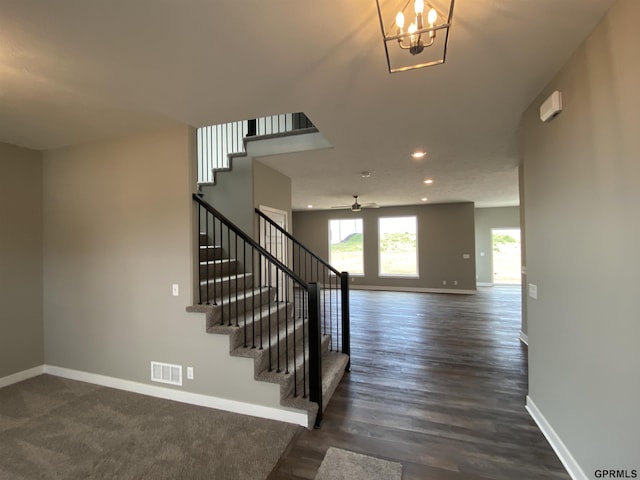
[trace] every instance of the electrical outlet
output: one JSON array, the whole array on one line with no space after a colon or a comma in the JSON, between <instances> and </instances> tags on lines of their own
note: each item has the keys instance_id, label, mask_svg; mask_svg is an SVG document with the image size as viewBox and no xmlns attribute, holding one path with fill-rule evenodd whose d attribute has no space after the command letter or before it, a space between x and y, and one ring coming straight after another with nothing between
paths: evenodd
<instances>
[{"instance_id":1,"label":"electrical outlet","mask_svg":"<svg viewBox=\"0 0 640 480\"><path fill-rule=\"evenodd\" d=\"M193 367L187 367L187 379L192 380L194 379L194 371Z\"/></svg>"},{"instance_id":2,"label":"electrical outlet","mask_svg":"<svg viewBox=\"0 0 640 480\"><path fill-rule=\"evenodd\" d=\"M177 284L172 284L172 292L173 296L179 296L179 285Z\"/></svg>"},{"instance_id":3,"label":"electrical outlet","mask_svg":"<svg viewBox=\"0 0 640 480\"><path fill-rule=\"evenodd\" d=\"M529 283L528 287L529 293L529 297L533 298L531 299L536 299L538 298L538 294L537 285Z\"/></svg>"},{"instance_id":4,"label":"electrical outlet","mask_svg":"<svg viewBox=\"0 0 640 480\"><path fill-rule=\"evenodd\" d=\"M454 286L457 286L458 285L458 281L456 280L454 280L453 284L454 282Z\"/></svg>"},{"instance_id":5,"label":"electrical outlet","mask_svg":"<svg viewBox=\"0 0 640 480\"><path fill-rule=\"evenodd\" d=\"M447 285L447 281L445 280L443 280L442 283L443 285Z\"/></svg>"}]
</instances>

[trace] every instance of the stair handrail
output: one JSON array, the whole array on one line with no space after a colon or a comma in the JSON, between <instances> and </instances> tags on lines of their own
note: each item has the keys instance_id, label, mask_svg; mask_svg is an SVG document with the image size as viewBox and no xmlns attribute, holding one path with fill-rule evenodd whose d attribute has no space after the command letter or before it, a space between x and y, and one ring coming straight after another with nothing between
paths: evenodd
<instances>
[{"instance_id":1,"label":"stair handrail","mask_svg":"<svg viewBox=\"0 0 640 480\"><path fill-rule=\"evenodd\" d=\"M284 235L295 244L296 244L301 248L324 266L333 272L336 276L341 278L343 274L330 264L323 259L317 255L311 250L299 241L283 228L275 222L260 210L256 207L255 210L256 214L267 222L279 232Z\"/></svg>"},{"instance_id":2,"label":"stair handrail","mask_svg":"<svg viewBox=\"0 0 640 480\"><path fill-rule=\"evenodd\" d=\"M194 193L192 196L193 200L208 211L214 215L236 234L255 249L262 255L279 268L285 272L302 287L307 291L309 290L308 284L294 272L271 254L263 247L230 220L207 202L202 199L198 194Z\"/></svg>"},{"instance_id":3,"label":"stair handrail","mask_svg":"<svg viewBox=\"0 0 640 480\"><path fill-rule=\"evenodd\" d=\"M342 313L341 323L342 331L342 342L341 349L346 355L351 356L350 341L350 318L349 295L349 286L350 276L348 272L341 272L326 261L320 257L299 241L292 235L257 208L255 208L255 213L277 231L291 241L293 245L300 248L314 260L336 275L340 282ZM350 357L346 367L346 371L350 371L351 367Z\"/></svg>"}]
</instances>

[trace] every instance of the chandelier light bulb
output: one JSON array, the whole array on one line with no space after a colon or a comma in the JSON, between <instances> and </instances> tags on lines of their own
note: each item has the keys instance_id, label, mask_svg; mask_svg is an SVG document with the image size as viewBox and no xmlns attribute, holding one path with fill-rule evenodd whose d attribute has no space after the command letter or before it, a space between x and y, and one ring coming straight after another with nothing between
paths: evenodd
<instances>
[{"instance_id":1,"label":"chandelier light bulb","mask_svg":"<svg viewBox=\"0 0 640 480\"><path fill-rule=\"evenodd\" d=\"M432 26L434 25L437 19L437 13L435 9L433 8L431 8L428 13L428 18L427 16L428 23Z\"/></svg>"},{"instance_id":2,"label":"chandelier light bulb","mask_svg":"<svg viewBox=\"0 0 640 480\"><path fill-rule=\"evenodd\" d=\"M419 15L423 13L424 11L424 0L415 0L414 7L416 15Z\"/></svg>"},{"instance_id":3,"label":"chandelier light bulb","mask_svg":"<svg viewBox=\"0 0 640 480\"><path fill-rule=\"evenodd\" d=\"M413 49L415 47L417 43L417 39L415 34L417 30L417 26L413 23L411 23L408 28L408 32L410 35L410 43Z\"/></svg>"},{"instance_id":4,"label":"chandelier light bulb","mask_svg":"<svg viewBox=\"0 0 640 480\"><path fill-rule=\"evenodd\" d=\"M404 16L402 12L398 12L396 16L396 24L400 30L402 30L404 26Z\"/></svg>"}]
</instances>

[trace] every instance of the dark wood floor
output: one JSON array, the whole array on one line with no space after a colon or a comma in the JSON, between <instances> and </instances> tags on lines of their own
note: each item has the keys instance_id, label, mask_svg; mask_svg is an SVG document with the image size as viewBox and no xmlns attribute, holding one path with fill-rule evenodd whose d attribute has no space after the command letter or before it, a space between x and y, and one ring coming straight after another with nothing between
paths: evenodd
<instances>
[{"instance_id":1,"label":"dark wood floor","mask_svg":"<svg viewBox=\"0 0 640 480\"><path fill-rule=\"evenodd\" d=\"M313 479L327 449L332 446L403 463L403 479L452 480L520 480L569 479L560 462L525 410L527 387L527 349L518 339L520 331L520 288L507 286L481 289L475 296L386 292L351 291L352 347L352 370L343 380L326 410L321 430L301 431L269 480Z\"/></svg>"}]
</instances>

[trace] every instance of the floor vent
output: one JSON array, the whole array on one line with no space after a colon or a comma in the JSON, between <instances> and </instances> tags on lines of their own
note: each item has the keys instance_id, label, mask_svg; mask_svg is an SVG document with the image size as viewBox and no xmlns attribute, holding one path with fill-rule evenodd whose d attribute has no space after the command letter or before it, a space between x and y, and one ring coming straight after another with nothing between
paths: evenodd
<instances>
[{"instance_id":1,"label":"floor vent","mask_svg":"<svg viewBox=\"0 0 640 480\"><path fill-rule=\"evenodd\" d=\"M157 362L151 362L151 380L157 382L181 386L182 384L182 367L183 366Z\"/></svg>"}]
</instances>

